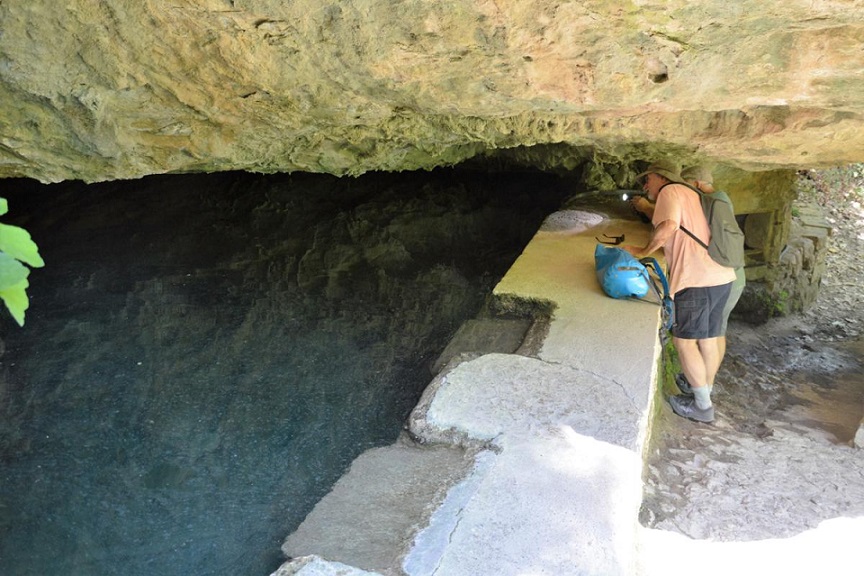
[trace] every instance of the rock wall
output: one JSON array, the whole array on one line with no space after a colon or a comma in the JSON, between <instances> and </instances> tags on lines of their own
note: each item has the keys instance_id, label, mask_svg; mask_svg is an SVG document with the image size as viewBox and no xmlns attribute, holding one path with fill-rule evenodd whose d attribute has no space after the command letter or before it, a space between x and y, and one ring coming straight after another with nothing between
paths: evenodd
<instances>
[{"instance_id":1,"label":"rock wall","mask_svg":"<svg viewBox=\"0 0 864 576\"><path fill-rule=\"evenodd\" d=\"M691 2L516 0L454 0L446 2L358 0L170 0L34 0L0 4L0 177L27 177L49 182L76 178L89 182L175 172L209 172L236 169L260 172L305 171L346 175L378 170L426 169L510 150L536 166L566 168L588 160L630 162L673 153L688 161L701 157L746 170L814 167L864 160L864 5L854 0Z\"/></svg>"},{"instance_id":2,"label":"rock wall","mask_svg":"<svg viewBox=\"0 0 864 576\"><path fill-rule=\"evenodd\" d=\"M782 226L773 220L785 212L747 216L747 223L751 221L752 216L767 216L756 219L756 223L744 229L750 238L770 237L770 247L766 252L779 251L779 255L766 262L749 259L746 271L748 284L734 313L737 318L756 323L764 322L770 317L805 311L815 302L821 286L832 229L819 206L806 203L794 209L794 217L787 213ZM779 230L786 228L786 233L781 244Z\"/></svg>"}]
</instances>

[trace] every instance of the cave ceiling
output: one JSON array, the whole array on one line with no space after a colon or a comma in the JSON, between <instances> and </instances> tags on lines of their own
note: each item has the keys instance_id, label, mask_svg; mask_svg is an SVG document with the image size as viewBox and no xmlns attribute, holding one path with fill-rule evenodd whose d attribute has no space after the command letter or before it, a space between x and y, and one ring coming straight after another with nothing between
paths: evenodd
<instances>
[{"instance_id":1,"label":"cave ceiling","mask_svg":"<svg viewBox=\"0 0 864 576\"><path fill-rule=\"evenodd\" d=\"M567 170L586 162L614 166L670 155L684 162L709 161L749 171L787 170L864 161L864 3L857 1L693 1L405 0L293 0L21 0L0 2L0 177L55 182L74 179L89 182L134 178L152 174L242 170L265 173L301 171L342 175L435 168L500 155L545 170Z\"/></svg>"}]
</instances>

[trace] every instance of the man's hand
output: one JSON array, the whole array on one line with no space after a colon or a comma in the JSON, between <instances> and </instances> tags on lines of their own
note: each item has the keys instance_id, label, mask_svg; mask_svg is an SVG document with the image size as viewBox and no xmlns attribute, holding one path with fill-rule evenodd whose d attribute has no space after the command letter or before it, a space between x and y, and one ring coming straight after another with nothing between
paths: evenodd
<instances>
[{"instance_id":1,"label":"man's hand","mask_svg":"<svg viewBox=\"0 0 864 576\"><path fill-rule=\"evenodd\" d=\"M652 217L655 209L655 205L646 198L642 196L639 196L631 200L632 207L639 212L648 216L648 217Z\"/></svg>"},{"instance_id":2,"label":"man's hand","mask_svg":"<svg viewBox=\"0 0 864 576\"><path fill-rule=\"evenodd\" d=\"M622 249L629 253L633 256L638 259L644 257L644 247L633 246L627 245L623 245L625 246L621 246Z\"/></svg>"}]
</instances>

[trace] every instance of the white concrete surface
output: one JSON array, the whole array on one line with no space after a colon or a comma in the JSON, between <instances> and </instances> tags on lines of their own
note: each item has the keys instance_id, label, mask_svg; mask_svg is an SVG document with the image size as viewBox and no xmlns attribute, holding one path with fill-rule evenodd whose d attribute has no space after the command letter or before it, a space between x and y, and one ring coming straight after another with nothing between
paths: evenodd
<instances>
[{"instance_id":1,"label":"white concrete surface","mask_svg":"<svg viewBox=\"0 0 864 576\"><path fill-rule=\"evenodd\" d=\"M858 576L863 573L861 543L864 539L864 517L851 518L836 518L824 521L815 529L805 531L789 538L734 542L716 542L709 540L696 540L677 533L641 528L640 535L639 576L691 576L697 573L701 576L761 575L806 576L820 575L843 576Z\"/></svg>"},{"instance_id":2,"label":"white concrete surface","mask_svg":"<svg viewBox=\"0 0 864 576\"><path fill-rule=\"evenodd\" d=\"M555 309L548 335L537 358L492 353L466 362L441 374L430 385L410 419L411 432L425 444L460 446L476 451L475 467L447 487L447 494L405 544L400 566L383 563L374 573L417 576L592 575L632 575L638 571L638 512L641 499L642 456L655 383L658 354L659 306L648 302L613 300L602 293L594 271L595 236L627 234L627 244L647 241L648 228L635 221L604 219L595 214L569 212L552 215L494 291L499 296L551 302ZM303 554L335 561L333 572L322 572L306 558L284 565L279 575L343 574L344 565L370 568L347 557L326 556L310 532ZM304 524L316 525L319 534L336 529L337 518L321 523L323 510L333 510L326 497ZM347 483L360 495L369 478L358 477ZM354 531L360 545L371 532Z\"/></svg>"},{"instance_id":3,"label":"white concrete surface","mask_svg":"<svg viewBox=\"0 0 864 576\"><path fill-rule=\"evenodd\" d=\"M406 442L400 442L394 445L368 450L355 459L348 473L340 479L328 495L322 499L300 527L285 540L282 548L287 557L304 556L311 552L323 558L377 573L398 573L400 565L418 531L429 525L431 517L446 499L453 499L451 487L458 484L475 466L475 453L453 446L422 447Z\"/></svg>"},{"instance_id":4,"label":"white concrete surface","mask_svg":"<svg viewBox=\"0 0 864 576\"><path fill-rule=\"evenodd\" d=\"M458 520L449 534L440 534L441 556L416 560L428 547L421 533L405 563L406 573L416 576L449 574L515 576L526 574L632 574L635 562L636 534L633 512L639 507L640 493L632 478L639 476L640 464L631 452L575 433L567 426L541 433L506 435L500 439L500 452L485 472L471 498L456 512Z\"/></svg>"},{"instance_id":5,"label":"white concrete surface","mask_svg":"<svg viewBox=\"0 0 864 576\"><path fill-rule=\"evenodd\" d=\"M641 420L645 406L639 404L620 382L586 370L515 355L489 354L460 365L431 384L411 420L411 428L414 433L430 442L446 442L452 430L457 430L468 439L497 442L501 437L515 435L546 435L549 430L565 426L580 434L625 447L633 447L639 440Z\"/></svg>"}]
</instances>

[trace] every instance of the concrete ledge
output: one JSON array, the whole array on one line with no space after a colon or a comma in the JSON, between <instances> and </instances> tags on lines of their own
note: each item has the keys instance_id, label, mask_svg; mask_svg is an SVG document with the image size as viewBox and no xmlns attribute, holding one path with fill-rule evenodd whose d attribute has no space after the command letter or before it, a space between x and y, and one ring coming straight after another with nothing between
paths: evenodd
<instances>
[{"instance_id":1,"label":"concrete ledge","mask_svg":"<svg viewBox=\"0 0 864 576\"><path fill-rule=\"evenodd\" d=\"M302 557L285 564L277 575L359 574L350 567L384 575L463 576L540 574L559 575L631 575L637 572L642 460L660 349L658 338L659 306L651 302L614 300L602 294L594 270L595 236L625 234L629 243L645 243L649 229L636 221L614 219L587 212L565 211L551 216L495 290L497 298L538 302L554 311L546 338L535 357L491 353L452 365L432 382L408 421L416 451L461 451L458 458L443 458L436 464L406 465L405 476L416 478L435 468L438 488L404 508L400 503L406 496L396 463L368 465L359 460L286 543L285 552ZM362 514L375 515L372 523L359 520ZM401 511L406 519L385 519ZM425 496L428 506L417 505ZM392 484L394 495L385 494Z\"/></svg>"},{"instance_id":2,"label":"concrete ledge","mask_svg":"<svg viewBox=\"0 0 864 576\"><path fill-rule=\"evenodd\" d=\"M376 573L366 571L339 563L326 560L314 555L297 558L283 564L272 576L376 576Z\"/></svg>"},{"instance_id":3,"label":"concrete ledge","mask_svg":"<svg viewBox=\"0 0 864 576\"><path fill-rule=\"evenodd\" d=\"M451 531L438 530L433 537L421 531L404 565L405 572L413 576L452 575L482 575L515 576L527 574L634 574L636 558L636 533L635 515L642 495L632 480L640 475L642 461L631 452L575 433L565 425L560 428L526 434L512 434L500 439L498 453L487 453L487 460L478 473L470 498L447 507Z\"/></svg>"},{"instance_id":4,"label":"concrete ledge","mask_svg":"<svg viewBox=\"0 0 864 576\"><path fill-rule=\"evenodd\" d=\"M410 418L410 431L425 443L476 444L476 441L489 442L513 435L546 435L548 430L565 427L577 433L624 447L637 446L641 429L639 424L645 406L640 406L620 382L585 370L514 355L490 354L465 363L433 381Z\"/></svg>"},{"instance_id":5,"label":"concrete ledge","mask_svg":"<svg viewBox=\"0 0 864 576\"><path fill-rule=\"evenodd\" d=\"M427 526L432 515L445 499L451 487L459 483L474 467L474 453L458 448L443 446L421 448L404 441L395 445L366 451L355 460L347 474L340 479L328 495L322 499L298 529L286 539L281 550L289 557L312 555L384 574L399 574L402 559L406 554L416 533ZM320 569L320 563L315 562L316 570Z\"/></svg>"}]
</instances>

